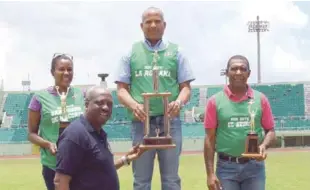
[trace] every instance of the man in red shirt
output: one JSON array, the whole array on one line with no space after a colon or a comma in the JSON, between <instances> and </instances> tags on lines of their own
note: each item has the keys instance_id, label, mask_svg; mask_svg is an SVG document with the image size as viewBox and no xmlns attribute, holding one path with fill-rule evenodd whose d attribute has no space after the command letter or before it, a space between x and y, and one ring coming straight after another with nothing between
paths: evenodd
<instances>
[{"instance_id":1,"label":"man in red shirt","mask_svg":"<svg viewBox=\"0 0 310 190\"><path fill-rule=\"evenodd\" d=\"M223 90L213 96L208 100L205 112L204 123L206 134L204 149L205 162L207 173L207 182L209 190L216 190L220 189L229 190L265 190L265 165L264 160L266 157L266 150L276 138L274 128L274 121L270 105L266 96L260 92L254 90L247 84L247 80L250 75L250 66L248 60L243 56L239 55L235 55L228 60L226 74L229 79L229 85L226 85ZM254 159L246 158L241 155L245 149L245 144L246 136L250 128L250 122L248 110L249 101L253 101L252 107L256 110L255 121L255 130L259 136L260 144L259 149L263 159ZM217 161L216 174L214 171L214 155L217 151Z\"/></svg>"}]
</instances>

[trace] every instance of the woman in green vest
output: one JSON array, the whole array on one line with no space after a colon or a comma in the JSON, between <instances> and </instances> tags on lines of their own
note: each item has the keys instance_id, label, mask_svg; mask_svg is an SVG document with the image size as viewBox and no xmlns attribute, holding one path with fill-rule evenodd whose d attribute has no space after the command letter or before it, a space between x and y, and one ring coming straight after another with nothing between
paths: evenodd
<instances>
[{"instance_id":1,"label":"woman in green vest","mask_svg":"<svg viewBox=\"0 0 310 190\"><path fill-rule=\"evenodd\" d=\"M51 67L51 73L54 78L54 86L51 86L46 89L36 92L29 105L28 126L28 138L30 142L40 147L40 154L42 167L42 173L46 186L48 190L53 190L55 189L53 181L55 175L56 159L55 155L57 150L56 143L60 133L64 130L60 126L59 119L61 115L61 105L60 94L64 93L67 94L66 101L66 109L69 121L70 122L80 116L84 110L84 96L82 90L70 86L73 76L73 57L65 54L55 54L52 60Z\"/></svg>"}]
</instances>

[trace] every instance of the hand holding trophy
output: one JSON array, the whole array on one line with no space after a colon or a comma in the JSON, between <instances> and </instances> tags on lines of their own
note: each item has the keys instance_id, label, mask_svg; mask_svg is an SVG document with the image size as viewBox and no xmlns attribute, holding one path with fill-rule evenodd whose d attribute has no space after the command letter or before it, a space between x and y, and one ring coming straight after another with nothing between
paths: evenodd
<instances>
[{"instance_id":1,"label":"hand holding trophy","mask_svg":"<svg viewBox=\"0 0 310 190\"><path fill-rule=\"evenodd\" d=\"M244 157L259 159L261 159L262 155L261 156L260 151L259 144L258 135L255 131L255 124L256 108L254 111L252 108L253 103L254 105L254 101L251 99L248 104L248 112L250 116L250 131L247 135L246 141L245 144L245 152L241 155Z\"/></svg>"},{"instance_id":2,"label":"hand holding trophy","mask_svg":"<svg viewBox=\"0 0 310 190\"><path fill-rule=\"evenodd\" d=\"M152 63L153 67L152 73L154 93L142 93L142 95L144 99L144 108L146 115L146 119L144 123L144 135L143 142L140 146L141 149L163 149L174 148L177 146L173 143L171 135L170 134L170 119L168 115L168 106L169 102L168 97L172 95L171 94L170 92L164 92L160 93L158 92L159 86L159 68L157 65L157 63L159 56L157 51L155 51ZM160 134L160 130L158 127L156 130L156 137L151 137L149 136L150 130L149 107L149 99L152 97L162 97L164 104L164 136L159 136Z\"/></svg>"},{"instance_id":3,"label":"hand holding trophy","mask_svg":"<svg viewBox=\"0 0 310 190\"><path fill-rule=\"evenodd\" d=\"M57 86L55 87L58 94L60 98L61 106L61 116L60 114L59 119L60 127L59 134L61 134L64 129L70 124L68 116L66 101L68 93L70 89L70 87L67 87L67 91L65 92L60 93L59 90L59 86Z\"/></svg>"}]
</instances>

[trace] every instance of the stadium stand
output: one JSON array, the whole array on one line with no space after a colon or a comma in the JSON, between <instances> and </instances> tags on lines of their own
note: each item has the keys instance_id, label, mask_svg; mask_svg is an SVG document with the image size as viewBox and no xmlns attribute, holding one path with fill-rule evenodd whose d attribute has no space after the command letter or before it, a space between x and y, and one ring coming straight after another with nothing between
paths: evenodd
<instances>
[{"instance_id":1,"label":"stadium stand","mask_svg":"<svg viewBox=\"0 0 310 190\"><path fill-rule=\"evenodd\" d=\"M9 93L5 99L5 101L4 106L2 111L8 116L13 116L13 119L11 127L17 128L18 127L22 127L27 125L27 117L28 111L27 113L27 108L32 96L32 94L27 93L13 94Z\"/></svg>"},{"instance_id":2,"label":"stadium stand","mask_svg":"<svg viewBox=\"0 0 310 190\"><path fill-rule=\"evenodd\" d=\"M252 87L264 93L269 98L276 122L276 130L279 132L299 132L310 131L310 88L309 84L264 84L260 85L252 85ZM0 130L0 139L1 143L23 142L27 141L27 119L28 111L27 107L33 94L22 92L18 93L5 93L2 98L0 105L1 112L3 112L2 124ZM190 139L200 139L204 137L204 130L202 125L206 100L216 93L222 90L222 86L194 86L192 89L191 101L186 105L181 112L181 118L183 122L183 138ZM126 141L130 140L130 130L127 111L119 102L117 98L116 91L112 91L114 105L112 117L105 127L105 129L109 135L110 140L115 141Z\"/></svg>"}]
</instances>

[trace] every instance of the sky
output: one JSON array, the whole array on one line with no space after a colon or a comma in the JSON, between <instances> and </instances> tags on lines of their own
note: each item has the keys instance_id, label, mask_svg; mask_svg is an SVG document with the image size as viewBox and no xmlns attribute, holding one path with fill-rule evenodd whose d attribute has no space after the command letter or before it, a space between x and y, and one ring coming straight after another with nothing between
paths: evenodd
<instances>
[{"instance_id":1,"label":"sky","mask_svg":"<svg viewBox=\"0 0 310 190\"><path fill-rule=\"evenodd\" d=\"M268 1L216 2L116 2L0 2L0 79L3 79L5 90L22 90L21 81L30 78L32 90L42 89L54 84L50 72L51 60L54 53L68 53L74 56L74 85L99 84L98 73L109 73L108 87L115 88L114 80L120 58L128 52L132 43L144 39L140 26L142 12L151 5L162 9L167 23L164 39L179 44L182 48L189 60L196 79L192 85L208 85L223 84L226 80L219 74L221 69L225 67L228 59L235 54L240 54L245 56L249 59L252 71L249 82L253 83L257 82L257 42L256 33L249 33L247 23L259 15L261 20L269 21L270 28L268 32L261 33L261 73L263 83L282 82L296 82L309 80L310 62L310 27L309 22L310 2L294 2L274 0Z\"/></svg>"}]
</instances>

